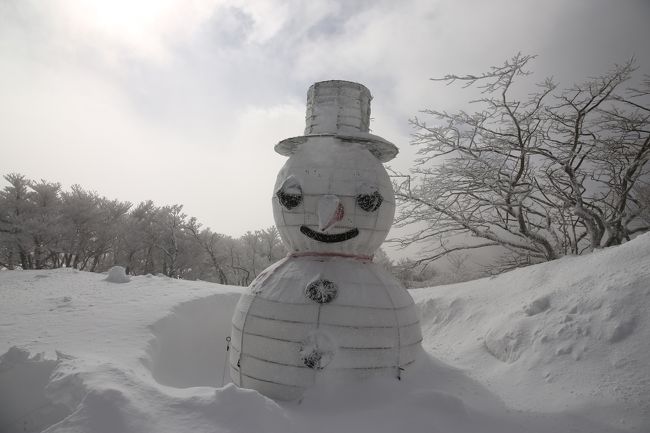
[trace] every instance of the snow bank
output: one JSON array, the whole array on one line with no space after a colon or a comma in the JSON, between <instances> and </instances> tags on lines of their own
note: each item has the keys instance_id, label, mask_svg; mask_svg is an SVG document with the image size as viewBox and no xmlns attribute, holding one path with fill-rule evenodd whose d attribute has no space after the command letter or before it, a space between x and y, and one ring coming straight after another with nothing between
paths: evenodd
<instances>
[{"instance_id":1,"label":"snow bank","mask_svg":"<svg viewBox=\"0 0 650 433\"><path fill-rule=\"evenodd\" d=\"M27 432L37 432L63 419L70 414L70 410L62 403L52 401L46 396L45 391L47 385L50 381L50 376L57 365L57 361L44 359L42 355L38 354L31 357L28 351L13 347L0 357L0 411L0 432L22 431Z\"/></svg>"},{"instance_id":2,"label":"snow bank","mask_svg":"<svg viewBox=\"0 0 650 433\"><path fill-rule=\"evenodd\" d=\"M321 381L298 403L277 403L253 391L222 384L231 314L242 288L148 276L133 277L129 284L115 285L103 280L101 275L69 270L0 272L0 424L0 432L45 431L49 433L94 432L333 432L443 432L546 433L551 432L606 433L650 431L649 413L650 271L650 236L643 236L621 247L604 250L590 256L573 257L474 282L412 291L421 311L425 346L414 366L404 372L402 382L387 377L364 381Z\"/></svg>"},{"instance_id":3,"label":"snow bank","mask_svg":"<svg viewBox=\"0 0 650 433\"><path fill-rule=\"evenodd\" d=\"M147 346L147 357L143 359L143 364L150 369L154 379L164 385L181 388L201 386L221 386L229 381L229 374L223 375L227 362L225 350L227 345L226 339L230 334L229 319L239 298L239 293L221 293L186 302L173 308L170 314L155 322L151 327L152 337Z\"/></svg>"},{"instance_id":4,"label":"snow bank","mask_svg":"<svg viewBox=\"0 0 650 433\"><path fill-rule=\"evenodd\" d=\"M423 346L434 356L465 371L499 395L509 407L521 410L554 413L565 411L588 412L590 417L623 429L633 426L641 431L650 431L650 274L650 235L646 234L622 246L603 250L587 256L573 257L518 270L495 277L453 285L414 290L412 294L421 308L424 339Z\"/></svg>"}]
</instances>

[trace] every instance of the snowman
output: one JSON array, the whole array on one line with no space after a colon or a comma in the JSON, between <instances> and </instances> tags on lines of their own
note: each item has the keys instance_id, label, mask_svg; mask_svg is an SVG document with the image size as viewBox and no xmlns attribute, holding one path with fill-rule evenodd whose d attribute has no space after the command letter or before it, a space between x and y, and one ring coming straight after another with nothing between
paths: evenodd
<instances>
[{"instance_id":1,"label":"snowman","mask_svg":"<svg viewBox=\"0 0 650 433\"><path fill-rule=\"evenodd\" d=\"M231 378L237 386L254 389L271 398L285 400L299 399L305 390L320 381L347 380L375 375L386 375L400 379L403 371L413 364L422 338L417 313L412 299L404 287L371 258L385 239L394 218L395 200L390 179L382 163L394 158L398 149L383 138L369 134L370 91L360 84L344 81L326 81L313 84L308 92L305 136L284 139L274 147L277 152L289 158L277 177L272 200L275 223L283 241L291 252L287 257L266 269L252 283L237 305L232 321L230 363Z\"/></svg>"}]
</instances>

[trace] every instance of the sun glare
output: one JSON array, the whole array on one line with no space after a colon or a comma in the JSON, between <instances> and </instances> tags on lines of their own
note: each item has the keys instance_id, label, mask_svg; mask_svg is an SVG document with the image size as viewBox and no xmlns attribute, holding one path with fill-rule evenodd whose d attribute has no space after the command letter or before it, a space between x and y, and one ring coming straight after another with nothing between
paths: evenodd
<instances>
[{"instance_id":1,"label":"sun glare","mask_svg":"<svg viewBox=\"0 0 650 433\"><path fill-rule=\"evenodd\" d=\"M144 51L151 55L160 55L162 50L161 40L166 32L175 30L180 24L175 12L182 6L182 2L175 0L83 0L85 1L65 2L66 13L70 19L70 24L75 27L72 31L80 33L85 37L97 38L99 43L116 43L140 51Z\"/></svg>"}]
</instances>

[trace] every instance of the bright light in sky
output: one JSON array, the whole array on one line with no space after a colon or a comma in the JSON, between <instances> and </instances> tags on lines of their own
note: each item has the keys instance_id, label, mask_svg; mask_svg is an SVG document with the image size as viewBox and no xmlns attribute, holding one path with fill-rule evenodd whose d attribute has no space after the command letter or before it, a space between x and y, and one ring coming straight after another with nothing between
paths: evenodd
<instances>
[{"instance_id":1,"label":"bright light in sky","mask_svg":"<svg viewBox=\"0 0 650 433\"><path fill-rule=\"evenodd\" d=\"M67 9L72 16L77 19L79 24L85 23L115 37L120 36L127 40L136 40L145 38L148 33L155 32L157 23L169 13L174 2L170 0L142 0L138 1L126 0L82 0L84 1L70 2L66 3Z\"/></svg>"},{"instance_id":2,"label":"bright light in sky","mask_svg":"<svg viewBox=\"0 0 650 433\"><path fill-rule=\"evenodd\" d=\"M217 4L213 1L146 0L61 0L56 2L58 18L73 38L82 40L89 39L99 48L112 50L114 45L127 50L129 55L147 57L151 60L162 61L167 60L168 45L186 37L199 25L201 21L208 18L210 10Z\"/></svg>"},{"instance_id":3,"label":"bright light in sky","mask_svg":"<svg viewBox=\"0 0 650 433\"><path fill-rule=\"evenodd\" d=\"M529 0L407 0L403 1L269 0L0 0L0 176L15 171L31 178L62 182L66 188L76 182L105 196L135 203L152 198L158 205L183 203L186 212L217 232L236 236L273 225L270 199L276 174L286 159L272 151L278 140L303 133L306 92L312 82L330 79L358 80L373 92L373 132L397 144L402 152L390 165L407 170L415 151L409 147L409 119L426 107L454 110L465 97L461 90L428 80L449 73L478 73L520 52L540 55L532 66L539 79L551 74L564 85L608 70L610 65L636 55L642 72L650 73L650 4L646 1L586 0L542 2Z\"/></svg>"}]
</instances>

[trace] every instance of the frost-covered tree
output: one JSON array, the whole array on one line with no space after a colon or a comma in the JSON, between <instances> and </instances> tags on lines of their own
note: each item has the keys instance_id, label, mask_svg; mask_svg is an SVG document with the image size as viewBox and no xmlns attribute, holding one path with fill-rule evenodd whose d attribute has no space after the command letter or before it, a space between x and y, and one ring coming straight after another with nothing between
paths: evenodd
<instances>
[{"instance_id":1,"label":"frost-covered tree","mask_svg":"<svg viewBox=\"0 0 650 433\"><path fill-rule=\"evenodd\" d=\"M275 226L268 227L269 228L256 232L261 239L261 244L262 252L268 264L272 264L282 258L288 253L281 239L279 232Z\"/></svg>"},{"instance_id":2,"label":"frost-covered tree","mask_svg":"<svg viewBox=\"0 0 650 433\"><path fill-rule=\"evenodd\" d=\"M62 232L57 229L61 223L61 203L59 197L62 186L58 183L51 183L41 179L40 183L30 182L30 190L27 195L27 200L29 204L29 211L24 220L26 225L25 230L31 236L33 254L29 255L34 259L31 267L37 269L46 268L48 260L56 262L60 260L60 252Z\"/></svg>"},{"instance_id":3,"label":"frost-covered tree","mask_svg":"<svg viewBox=\"0 0 650 433\"><path fill-rule=\"evenodd\" d=\"M175 278L200 279L227 284L247 285L263 269L287 254L275 227L248 232L239 239L213 232L183 212L183 205L157 206L151 201L144 201L134 207L130 203L110 199L76 185L63 192L60 184L43 180L35 182L18 173L3 176L6 184L0 191L0 269L35 269L69 267L88 271L103 272L115 265L123 265L130 275L162 274Z\"/></svg>"},{"instance_id":4,"label":"frost-covered tree","mask_svg":"<svg viewBox=\"0 0 650 433\"><path fill-rule=\"evenodd\" d=\"M4 176L5 181L9 184L0 193L0 233L3 246L3 251L2 266L12 269L17 265L23 268L30 268L29 255L31 248L31 240L27 228L27 221L29 210L28 194L30 181L25 176L16 173L12 173Z\"/></svg>"},{"instance_id":5,"label":"frost-covered tree","mask_svg":"<svg viewBox=\"0 0 650 433\"><path fill-rule=\"evenodd\" d=\"M179 261L184 235L183 230L185 223L186 216L182 211L182 205L175 205L171 206L165 206L157 210L155 219L156 231L159 235L155 241L155 245L162 254L162 259L163 273L170 277L178 277L181 272L181 267Z\"/></svg>"},{"instance_id":6,"label":"frost-covered tree","mask_svg":"<svg viewBox=\"0 0 650 433\"><path fill-rule=\"evenodd\" d=\"M208 267L201 266L202 271L200 273L199 278L206 280L218 282L222 284L230 284L231 282L227 274L227 263L228 257L227 252L226 241L227 237L220 234L211 232L210 229L201 229L201 225L195 218L191 218L186 225L188 232L204 252Z\"/></svg>"},{"instance_id":7,"label":"frost-covered tree","mask_svg":"<svg viewBox=\"0 0 650 433\"><path fill-rule=\"evenodd\" d=\"M118 264L124 266L128 274L145 274L154 272L153 258L153 254L155 242L155 234L153 228L156 207L152 201L146 201L140 203L132 209L125 218L119 231L115 256L113 259L114 264Z\"/></svg>"},{"instance_id":8,"label":"frost-covered tree","mask_svg":"<svg viewBox=\"0 0 650 433\"><path fill-rule=\"evenodd\" d=\"M492 247L504 254L501 266L505 268L554 259L566 254L577 254L607 245L619 244L635 233L649 228L640 217L643 211L637 193L650 153L650 118L647 79L634 89L624 89L635 71L634 60L616 66L609 72L563 90L549 78L531 88L522 87L530 73L526 69L534 56L518 55L500 66L480 75L449 75L439 79L448 83L460 82L479 91L479 97L473 101L476 112L452 112L430 109L411 121L415 129L414 144L419 146L419 159L410 174L396 173L397 199L402 203L397 225L414 225L418 230L401 240L403 244L426 242L429 248L419 262L429 262L459 251Z\"/></svg>"}]
</instances>

